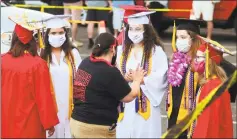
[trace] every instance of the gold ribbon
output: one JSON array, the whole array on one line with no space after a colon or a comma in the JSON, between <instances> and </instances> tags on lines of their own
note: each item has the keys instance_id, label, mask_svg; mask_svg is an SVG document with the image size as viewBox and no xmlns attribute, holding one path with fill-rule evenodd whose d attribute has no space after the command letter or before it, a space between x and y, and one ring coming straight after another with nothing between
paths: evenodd
<instances>
[{"instance_id":1,"label":"gold ribbon","mask_svg":"<svg viewBox=\"0 0 237 139\"><path fill-rule=\"evenodd\" d=\"M73 100L73 70L72 65L69 59L67 57L67 62L69 69L69 111L68 115L69 113L68 118L70 119L72 113L73 107L74 109Z\"/></svg>"}]
</instances>

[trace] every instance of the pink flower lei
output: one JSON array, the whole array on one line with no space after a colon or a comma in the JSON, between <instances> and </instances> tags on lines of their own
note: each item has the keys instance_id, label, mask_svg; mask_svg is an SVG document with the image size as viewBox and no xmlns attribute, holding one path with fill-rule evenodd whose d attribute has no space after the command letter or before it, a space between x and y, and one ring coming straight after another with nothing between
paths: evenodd
<instances>
[{"instance_id":1,"label":"pink flower lei","mask_svg":"<svg viewBox=\"0 0 237 139\"><path fill-rule=\"evenodd\" d=\"M180 52L176 52L173 54L173 58L170 64L169 63L168 78L168 82L174 87L178 86L182 83L182 79L185 77L183 77L185 74L186 70L188 67L190 63L191 59L191 57L184 53Z\"/></svg>"}]
</instances>

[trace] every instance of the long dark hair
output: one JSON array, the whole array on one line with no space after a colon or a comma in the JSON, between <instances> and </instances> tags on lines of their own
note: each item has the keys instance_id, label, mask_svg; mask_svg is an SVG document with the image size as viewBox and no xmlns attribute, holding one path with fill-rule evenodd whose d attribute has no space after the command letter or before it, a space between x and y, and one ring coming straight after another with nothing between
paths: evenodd
<instances>
[{"instance_id":1,"label":"long dark hair","mask_svg":"<svg viewBox=\"0 0 237 139\"><path fill-rule=\"evenodd\" d=\"M52 49L51 51L52 46L50 44L48 40L49 36L50 29L47 29L44 37L44 41L45 49L44 49L42 54L41 55L42 58L50 63L52 62ZM69 39L68 32L66 28L63 28L66 34L65 33L66 39L66 41L64 43L61 47L61 48L64 52L65 54L65 58L73 57L71 50L74 48L71 44L71 43ZM74 58L72 58L73 62L74 64Z\"/></svg>"},{"instance_id":2,"label":"long dark hair","mask_svg":"<svg viewBox=\"0 0 237 139\"><path fill-rule=\"evenodd\" d=\"M145 57L143 57L147 60L149 60L149 59L151 55L153 50L155 50L155 47L158 46L160 46L164 51L164 48L162 43L159 37L153 27L154 26L148 25L150 24L145 24L144 26L143 24L144 30L144 41L143 39L144 45L144 49ZM127 60L127 57L132 47L133 42L129 39L128 34L129 29L129 25L127 25L125 33L125 48L124 46L123 53L124 53L126 57L125 57Z\"/></svg>"},{"instance_id":3,"label":"long dark hair","mask_svg":"<svg viewBox=\"0 0 237 139\"><path fill-rule=\"evenodd\" d=\"M28 51L32 56L36 56L38 55L37 50L37 44L36 40L32 37L32 40L26 44L23 44L19 39L15 32L13 32L12 38L11 47L9 51L13 57L18 57L23 55L25 51ZM32 35L33 37L33 34Z\"/></svg>"}]
</instances>

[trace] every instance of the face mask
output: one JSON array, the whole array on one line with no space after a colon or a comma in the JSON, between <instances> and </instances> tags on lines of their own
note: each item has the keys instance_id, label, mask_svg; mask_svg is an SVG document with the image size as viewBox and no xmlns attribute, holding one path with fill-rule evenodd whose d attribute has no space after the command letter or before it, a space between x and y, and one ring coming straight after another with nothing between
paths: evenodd
<instances>
[{"instance_id":1,"label":"face mask","mask_svg":"<svg viewBox=\"0 0 237 139\"><path fill-rule=\"evenodd\" d=\"M131 41L135 44L136 44L140 43L143 39L144 38L143 33L145 32L134 32L128 31L128 36Z\"/></svg>"},{"instance_id":2,"label":"face mask","mask_svg":"<svg viewBox=\"0 0 237 139\"><path fill-rule=\"evenodd\" d=\"M200 62L198 62L194 61L192 67L192 68L194 72L198 72L200 74L204 73L205 69L205 62L204 61Z\"/></svg>"},{"instance_id":3,"label":"face mask","mask_svg":"<svg viewBox=\"0 0 237 139\"><path fill-rule=\"evenodd\" d=\"M187 53L190 49L191 46L190 41L189 39L177 39L176 46L179 52Z\"/></svg>"},{"instance_id":4,"label":"face mask","mask_svg":"<svg viewBox=\"0 0 237 139\"><path fill-rule=\"evenodd\" d=\"M58 48L62 46L66 40L65 34L61 34L63 35L49 35L48 42L49 40L50 45L56 48Z\"/></svg>"},{"instance_id":5,"label":"face mask","mask_svg":"<svg viewBox=\"0 0 237 139\"><path fill-rule=\"evenodd\" d=\"M117 51L114 56L112 58L111 65L115 66L116 62L117 55Z\"/></svg>"}]
</instances>

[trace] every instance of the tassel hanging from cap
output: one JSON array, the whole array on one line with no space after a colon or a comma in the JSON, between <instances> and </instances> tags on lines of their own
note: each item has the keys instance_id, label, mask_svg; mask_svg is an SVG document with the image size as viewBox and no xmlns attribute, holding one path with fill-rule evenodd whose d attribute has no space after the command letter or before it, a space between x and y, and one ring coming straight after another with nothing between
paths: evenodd
<instances>
[{"instance_id":1,"label":"tassel hanging from cap","mask_svg":"<svg viewBox=\"0 0 237 139\"><path fill-rule=\"evenodd\" d=\"M209 77L209 48L208 44L206 44L206 48L205 55L206 56L205 59L205 76L207 80Z\"/></svg>"},{"instance_id":2,"label":"tassel hanging from cap","mask_svg":"<svg viewBox=\"0 0 237 139\"><path fill-rule=\"evenodd\" d=\"M39 29L38 31L38 40L39 46L40 48L44 48L45 47L43 42L43 38L41 33Z\"/></svg>"},{"instance_id":3,"label":"tassel hanging from cap","mask_svg":"<svg viewBox=\"0 0 237 139\"><path fill-rule=\"evenodd\" d=\"M174 22L173 29L172 42L172 46L173 52L176 52L176 36L175 38L176 32L176 28L175 19Z\"/></svg>"}]
</instances>

